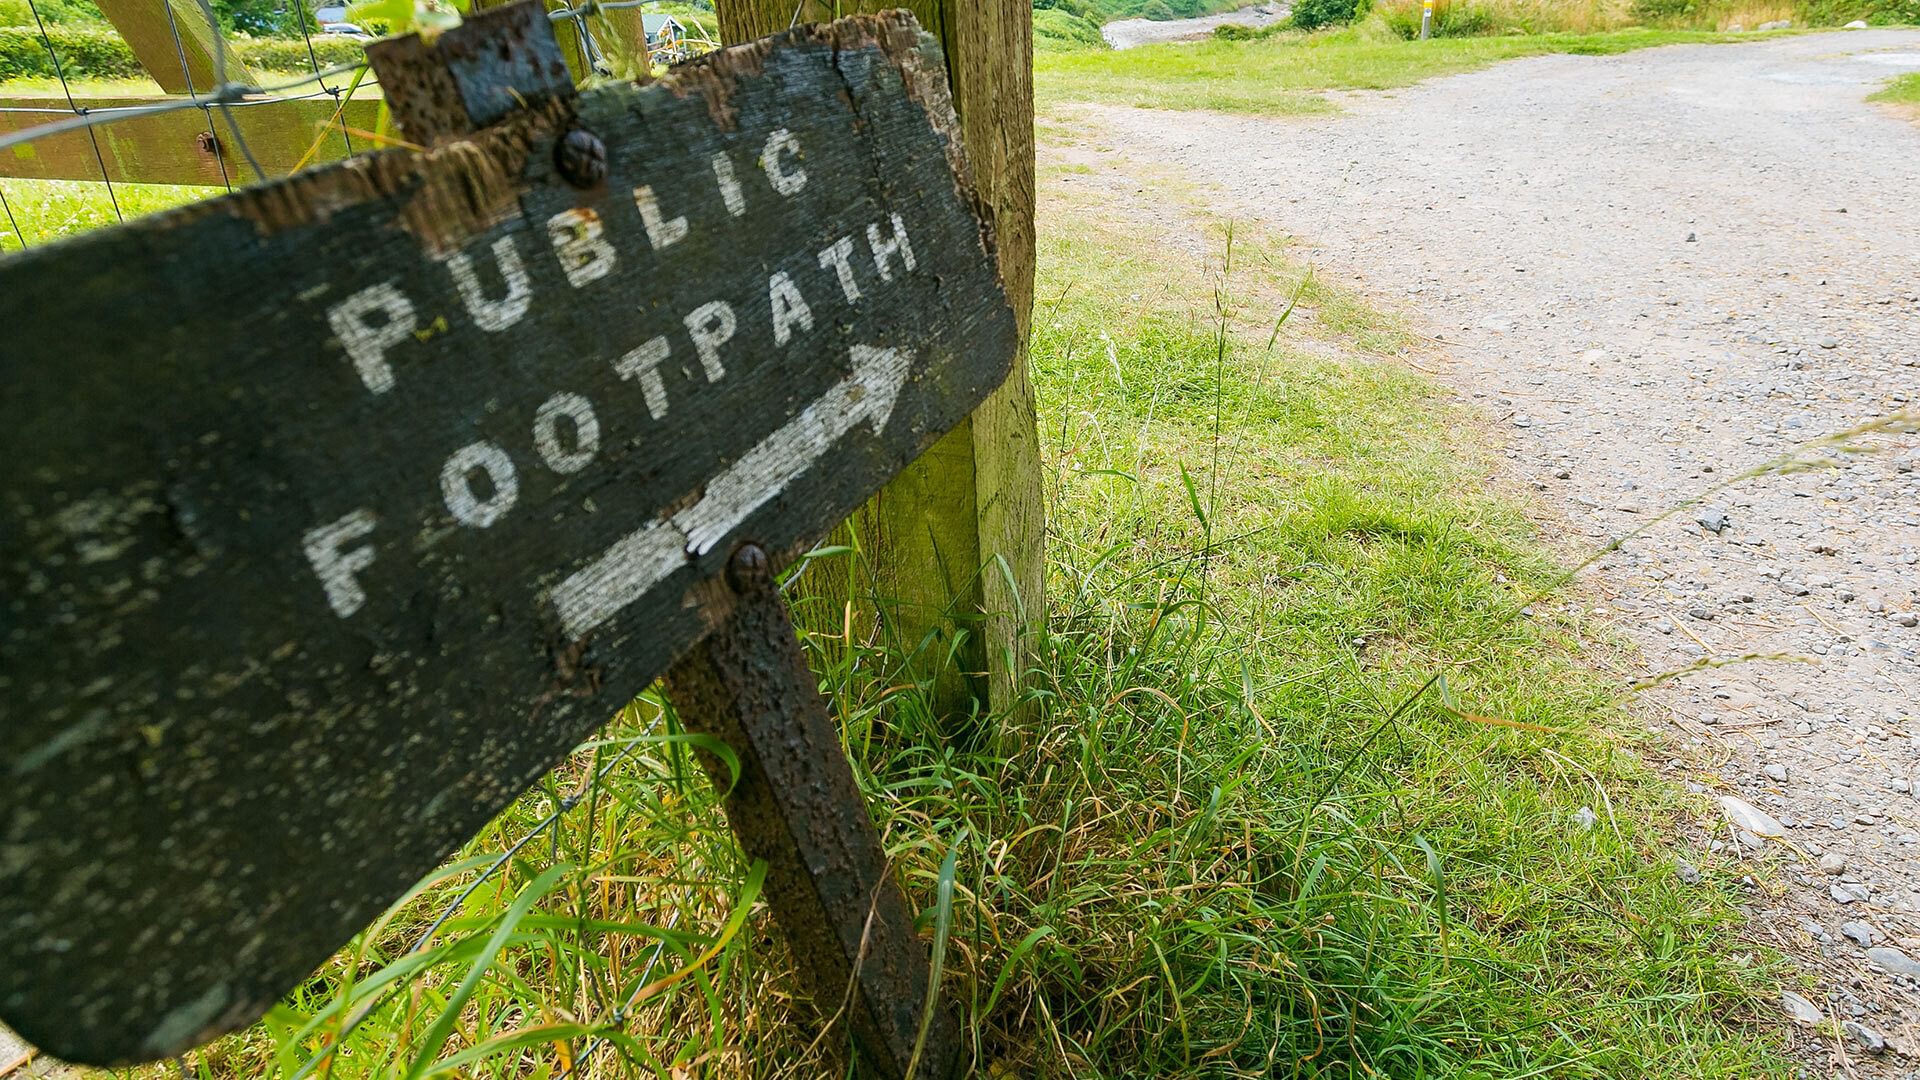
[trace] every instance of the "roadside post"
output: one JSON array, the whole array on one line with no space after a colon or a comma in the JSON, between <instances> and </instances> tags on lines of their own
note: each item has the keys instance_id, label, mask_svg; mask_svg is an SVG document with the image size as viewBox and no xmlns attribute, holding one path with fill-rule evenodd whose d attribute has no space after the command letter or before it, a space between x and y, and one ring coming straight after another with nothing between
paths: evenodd
<instances>
[{"instance_id":1,"label":"roadside post","mask_svg":"<svg viewBox=\"0 0 1920 1080\"><path fill-rule=\"evenodd\" d=\"M1435 0L1423 0L1420 40L1426 40L1430 39L1434 12Z\"/></svg>"},{"instance_id":2,"label":"roadside post","mask_svg":"<svg viewBox=\"0 0 1920 1080\"><path fill-rule=\"evenodd\" d=\"M12 467L0 513L0 581L11 606L0 639L0 757L10 774L0 798L0 1018L54 1056L103 1066L168 1057L250 1023L658 677L688 728L723 740L741 764L724 802L744 851L768 864L766 893L823 1014L845 1013L867 1069L884 1077L951 1077L963 1062L953 1017L929 1005L929 963L775 583L779 572L964 419L1006 379L1020 340L963 151L938 44L902 12L797 29L676 67L656 83L575 92L548 18L530 0L480 13L431 42L403 37L370 50L400 133L422 151L376 153L0 260L0 316L11 328L0 449Z\"/></svg>"},{"instance_id":3,"label":"roadside post","mask_svg":"<svg viewBox=\"0 0 1920 1080\"><path fill-rule=\"evenodd\" d=\"M837 636L845 627L919 645L909 663L917 678L932 674L931 708L946 717L1014 715L1022 708L1046 606L1045 594L1044 519L1034 395L1023 354L1002 386L961 425L853 517L835 540L858 548L862 558L818 563L794 589L798 616ZM721 0L715 6L723 39L738 43L781 31L800 21L824 21L839 15L906 7L940 40L975 190L991 215L1001 276L1026 342L1035 271L1032 0ZM1003 724L1001 734L1017 732L1018 724Z\"/></svg>"}]
</instances>

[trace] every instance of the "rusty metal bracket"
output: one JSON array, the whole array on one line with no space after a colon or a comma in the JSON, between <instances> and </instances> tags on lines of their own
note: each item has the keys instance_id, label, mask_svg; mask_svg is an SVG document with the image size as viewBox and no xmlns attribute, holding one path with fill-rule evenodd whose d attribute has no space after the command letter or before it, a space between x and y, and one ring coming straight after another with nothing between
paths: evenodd
<instances>
[{"instance_id":1,"label":"rusty metal bracket","mask_svg":"<svg viewBox=\"0 0 1920 1080\"><path fill-rule=\"evenodd\" d=\"M736 550L727 575L738 600L730 617L665 676L666 690L687 729L718 738L739 755L740 775L725 797L728 818L745 852L768 863L766 893L796 955L806 987L824 1017L834 1017L842 1005L866 1066L890 1080L907 1078L928 996L929 958L901 889L888 870L884 853L820 692L800 646L765 552L750 543ZM957 1025L946 1008L937 1005L914 1076L943 1079L957 1075L962 1059ZM725 786L732 775L718 759L701 755L714 783Z\"/></svg>"}]
</instances>

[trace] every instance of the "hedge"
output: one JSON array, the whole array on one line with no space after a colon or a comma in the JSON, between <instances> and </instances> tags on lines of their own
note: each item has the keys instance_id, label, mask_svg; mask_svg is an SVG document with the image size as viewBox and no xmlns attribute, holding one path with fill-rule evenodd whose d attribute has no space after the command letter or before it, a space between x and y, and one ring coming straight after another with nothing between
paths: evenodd
<instances>
[{"instance_id":1,"label":"hedge","mask_svg":"<svg viewBox=\"0 0 1920 1080\"><path fill-rule=\"evenodd\" d=\"M62 72L69 78L136 78L145 74L128 45L113 31L54 25L47 28L47 36L58 56ZM0 27L0 80L23 78L53 78L57 74L37 27ZM299 73L311 70L312 65L305 40L266 38L233 42L233 55L257 70L280 73ZM361 59L363 42L329 36L319 36L313 39L313 49L321 68Z\"/></svg>"},{"instance_id":2,"label":"hedge","mask_svg":"<svg viewBox=\"0 0 1920 1080\"><path fill-rule=\"evenodd\" d=\"M306 42L300 39L262 38L236 44L236 54L256 70L292 73L308 72L312 69ZM328 36L316 36L312 41L313 53L322 68L360 60L364 54L364 41Z\"/></svg>"},{"instance_id":3,"label":"hedge","mask_svg":"<svg viewBox=\"0 0 1920 1080\"><path fill-rule=\"evenodd\" d=\"M139 77L144 72L127 45L113 32L55 25L47 27L47 36L59 58L60 68L68 77ZM55 77L56 69L37 28L19 27L0 27L0 79Z\"/></svg>"}]
</instances>

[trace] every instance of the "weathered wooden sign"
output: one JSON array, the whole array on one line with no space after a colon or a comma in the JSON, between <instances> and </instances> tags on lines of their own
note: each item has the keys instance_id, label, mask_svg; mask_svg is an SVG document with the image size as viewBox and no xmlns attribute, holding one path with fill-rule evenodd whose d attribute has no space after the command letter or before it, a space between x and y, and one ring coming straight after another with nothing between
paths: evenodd
<instances>
[{"instance_id":1,"label":"weathered wooden sign","mask_svg":"<svg viewBox=\"0 0 1920 1080\"><path fill-rule=\"evenodd\" d=\"M486 126L463 137L404 127L428 152L379 154L0 261L0 457L8 464L0 517L0 703L0 1017L55 1056L110 1064L167 1055L249 1022L750 598L772 596L763 574L802 551L976 406L1005 376L1016 333L957 146L938 48L899 15L800 30L678 69L656 84L571 95L550 40L493 64L481 19L440 40L441 82L417 93ZM754 712L698 670L675 677L715 709ZM863 841L859 865L879 873L877 844ZM725 571L747 541L749 579ZM407 91L381 72L404 122Z\"/></svg>"}]
</instances>

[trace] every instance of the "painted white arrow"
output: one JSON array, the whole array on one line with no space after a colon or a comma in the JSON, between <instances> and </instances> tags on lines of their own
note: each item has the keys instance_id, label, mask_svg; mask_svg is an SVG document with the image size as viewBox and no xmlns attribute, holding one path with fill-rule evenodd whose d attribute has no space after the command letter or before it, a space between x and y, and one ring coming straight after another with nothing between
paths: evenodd
<instances>
[{"instance_id":1,"label":"painted white arrow","mask_svg":"<svg viewBox=\"0 0 1920 1080\"><path fill-rule=\"evenodd\" d=\"M710 481L696 503L644 526L615 542L602 555L558 584L549 594L566 632L575 639L590 633L695 556L706 554L758 508L775 497L822 458L843 435L864 422L876 435L885 428L911 368L911 356L901 350L855 345L850 348L853 372Z\"/></svg>"}]
</instances>

